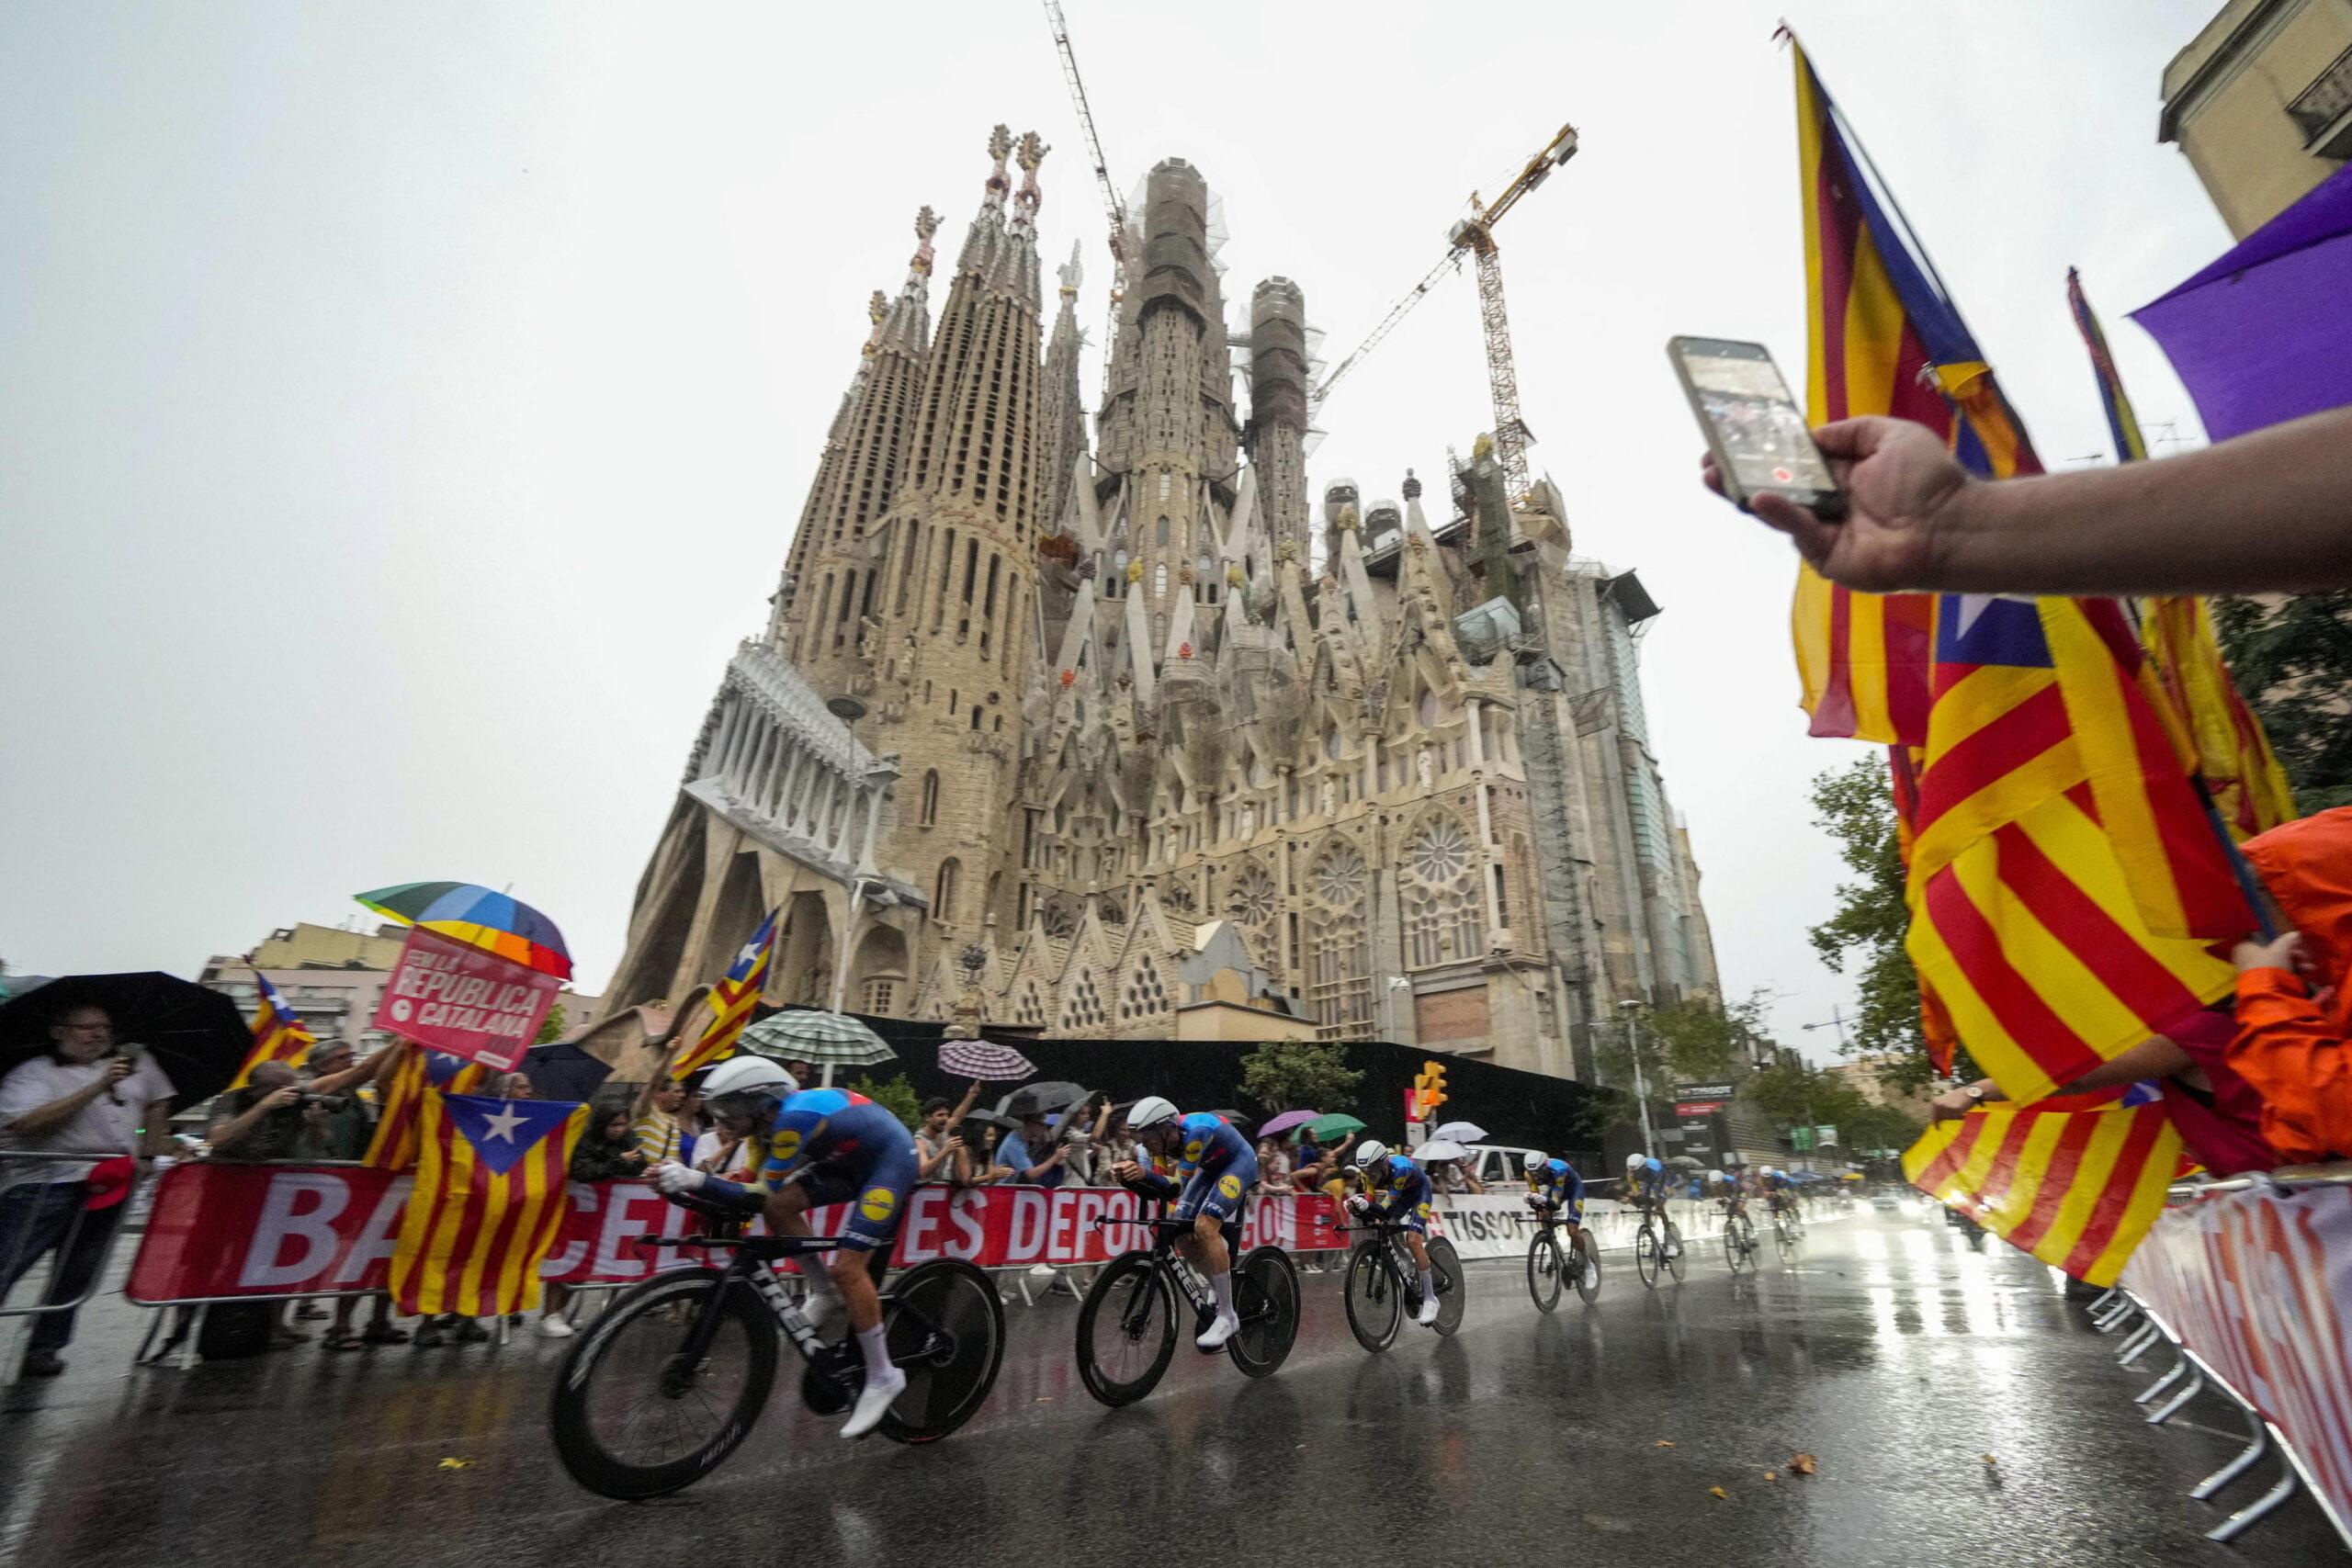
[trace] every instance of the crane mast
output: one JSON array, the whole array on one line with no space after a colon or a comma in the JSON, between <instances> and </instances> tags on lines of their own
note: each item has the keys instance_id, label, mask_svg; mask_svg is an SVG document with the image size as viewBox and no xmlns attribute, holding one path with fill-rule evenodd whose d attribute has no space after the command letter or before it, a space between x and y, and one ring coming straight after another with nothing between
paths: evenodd
<instances>
[{"instance_id":1,"label":"crane mast","mask_svg":"<svg viewBox=\"0 0 2352 1568\"><path fill-rule=\"evenodd\" d=\"M1062 69L1110 223L1109 242L1113 258L1113 277L1110 299L1115 333L1116 313L1128 282L1125 239L1129 219L1125 205L1112 179L1082 82L1062 9L1057 0L1043 0Z\"/></svg>"}]
</instances>

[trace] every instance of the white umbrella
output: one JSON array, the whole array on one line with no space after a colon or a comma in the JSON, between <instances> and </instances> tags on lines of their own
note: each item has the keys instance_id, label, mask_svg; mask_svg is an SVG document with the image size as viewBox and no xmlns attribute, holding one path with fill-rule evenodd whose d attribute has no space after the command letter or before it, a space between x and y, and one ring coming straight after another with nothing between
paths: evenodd
<instances>
[{"instance_id":1,"label":"white umbrella","mask_svg":"<svg viewBox=\"0 0 2352 1568\"><path fill-rule=\"evenodd\" d=\"M822 1069L822 1085L830 1087L836 1067L870 1066L893 1059L896 1054L868 1025L846 1015L795 1009L777 1013L749 1026L740 1038L741 1048L776 1061L805 1061Z\"/></svg>"},{"instance_id":2,"label":"white umbrella","mask_svg":"<svg viewBox=\"0 0 2352 1568\"><path fill-rule=\"evenodd\" d=\"M1423 1143L1419 1147L1412 1151L1414 1158L1425 1164L1429 1163L1460 1159L1465 1157L1468 1152L1461 1144L1450 1139L1432 1139Z\"/></svg>"},{"instance_id":3,"label":"white umbrella","mask_svg":"<svg viewBox=\"0 0 2352 1568\"><path fill-rule=\"evenodd\" d=\"M1487 1136L1486 1130L1468 1121L1453 1121L1438 1126L1431 1131L1431 1140L1449 1140L1466 1145L1484 1141Z\"/></svg>"}]
</instances>

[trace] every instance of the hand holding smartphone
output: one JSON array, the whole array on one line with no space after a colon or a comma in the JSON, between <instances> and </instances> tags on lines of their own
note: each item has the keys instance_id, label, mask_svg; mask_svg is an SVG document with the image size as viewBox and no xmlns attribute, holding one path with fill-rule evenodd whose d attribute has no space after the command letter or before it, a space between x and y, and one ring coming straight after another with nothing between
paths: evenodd
<instances>
[{"instance_id":1,"label":"hand holding smartphone","mask_svg":"<svg viewBox=\"0 0 2352 1568\"><path fill-rule=\"evenodd\" d=\"M1768 350L1758 343L1678 335L1668 341L1668 352L1709 446L1727 499L1747 512L1755 494L1777 492L1828 522L1847 514L1847 499L1812 438L1807 423Z\"/></svg>"}]
</instances>

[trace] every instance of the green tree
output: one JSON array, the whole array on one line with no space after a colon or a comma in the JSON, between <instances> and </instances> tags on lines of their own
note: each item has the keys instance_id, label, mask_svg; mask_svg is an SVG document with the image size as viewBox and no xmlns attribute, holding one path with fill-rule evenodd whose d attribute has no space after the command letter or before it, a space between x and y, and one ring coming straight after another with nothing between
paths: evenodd
<instances>
[{"instance_id":1,"label":"green tree","mask_svg":"<svg viewBox=\"0 0 2352 1568\"><path fill-rule=\"evenodd\" d=\"M1812 1067L1792 1054L1785 1054L1779 1062L1759 1071L1744 1087L1743 1091L1782 1132L1800 1125L1828 1125L1839 1128L1841 1145L1846 1142L1846 1129L1863 1119L1871 1103L1835 1073Z\"/></svg>"},{"instance_id":2,"label":"green tree","mask_svg":"<svg viewBox=\"0 0 2352 1568\"><path fill-rule=\"evenodd\" d=\"M911 1084L902 1073L883 1081L863 1075L847 1086L850 1092L862 1095L887 1109L910 1130L918 1126L922 1118L920 1099Z\"/></svg>"},{"instance_id":3,"label":"green tree","mask_svg":"<svg viewBox=\"0 0 2352 1568\"><path fill-rule=\"evenodd\" d=\"M1299 1041L1263 1042L1241 1060L1243 1093L1272 1112L1307 1108L1329 1111L1351 1103L1363 1074L1348 1066L1344 1046Z\"/></svg>"},{"instance_id":4,"label":"green tree","mask_svg":"<svg viewBox=\"0 0 2352 1568\"><path fill-rule=\"evenodd\" d=\"M551 1004L535 1039L535 1043L548 1043L560 1038L566 1028L567 1015L563 1003L560 1001Z\"/></svg>"},{"instance_id":5,"label":"green tree","mask_svg":"<svg viewBox=\"0 0 2352 1568\"><path fill-rule=\"evenodd\" d=\"M1767 996L1761 991L1724 1007L1705 998L1682 999L1661 1007L1633 1010L1633 1027L1629 1032L1622 1018L1594 1031L1594 1055L1600 1069L1612 1085L1630 1090L1635 1079L1635 1064L1653 1099L1664 1098L1675 1082L1719 1078L1735 1071L1744 1059L1747 1042L1765 1038L1763 1017Z\"/></svg>"},{"instance_id":6,"label":"green tree","mask_svg":"<svg viewBox=\"0 0 2352 1568\"><path fill-rule=\"evenodd\" d=\"M1925 1125L1917 1118L1894 1106L1865 1103L1858 1110L1849 1112L1849 1121L1839 1123L1841 1145L1850 1157L1860 1158L1863 1150L1893 1149L1899 1155L1921 1135Z\"/></svg>"},{"instance_id":7,"label":"green tree","mask_svg":"<svg viewBox=\"0 0 2352 1568\"><path fill-rule=\"evenodd\" d=\"M2352 592L2337 592L2271 599L2223 598L2211 602L2219 639L2240 691L2264 727L2304 811L2315 811L2352 803Z\"/></svg>"},{"instance_id":8,"label":"green tree","mask_svg":"<svg viewBox=\"0 0 2352 1568\"><path fill-rule=\"evenodd\" d=\"M1874 754L1815 777L1812 795L1816 825L1831 836L1854 879L1838 886L1836 909L1829 920L1810 929L1808 937L1826 967L1854 979L1860 1009L1840 1047L1845 1054L1879 1060L1881 1078L1892 1088L1917 1090L1937 1077L1927 1054L1917 976L1904 946L1909 920L1896 818L1885 761ZM1962 1051L1954 1066L1964 1079L1977 1076Z\"/></svg>"}]
</instances>

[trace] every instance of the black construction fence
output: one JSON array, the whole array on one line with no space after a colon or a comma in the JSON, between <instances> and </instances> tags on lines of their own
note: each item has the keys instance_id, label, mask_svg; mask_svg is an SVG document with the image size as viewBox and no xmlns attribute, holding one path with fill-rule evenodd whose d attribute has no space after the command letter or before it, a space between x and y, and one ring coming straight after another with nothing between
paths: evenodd
<instances>
[{"instance_id":1,"label":"black construction fence","mask_svg":"<svg viewBox=\"0 0 2352 1568\"><path fill-rule=\"evenodd\" d=\"M1342 1042L1346 1065L1363 1075L1351 1103L1317 1105L1320 1112L1348 1111L1364 1121L1374 1135L1392 1140L1403 1134L1405 1097L1426 1061L1439 1061L1445 1067L1447 1098L1432 1121L1469 1120L1486 1130L1488 1143L1559 1151L1600 1149L1610 1120L1624 1114L1620 1098L1582 1083L1387 1042ZM1018 1050L1037 1067L1040 1079L1073 1081L1125 1102L1149 1094L1164 1096L1184 1111L1238 1110L1253 1123L1272 1112L1242 1092L1242 1062L1261 1043L1126 1039L1027 1038L997 1032L989 1036ZM903 1073L921 1097L960 1095L969 1080L941 1072L935 1063L945 1030L939 1023L863 1017L898 1055L898 1060L865 1071L881 1079Z\"/></svg>"}]
</instances>

